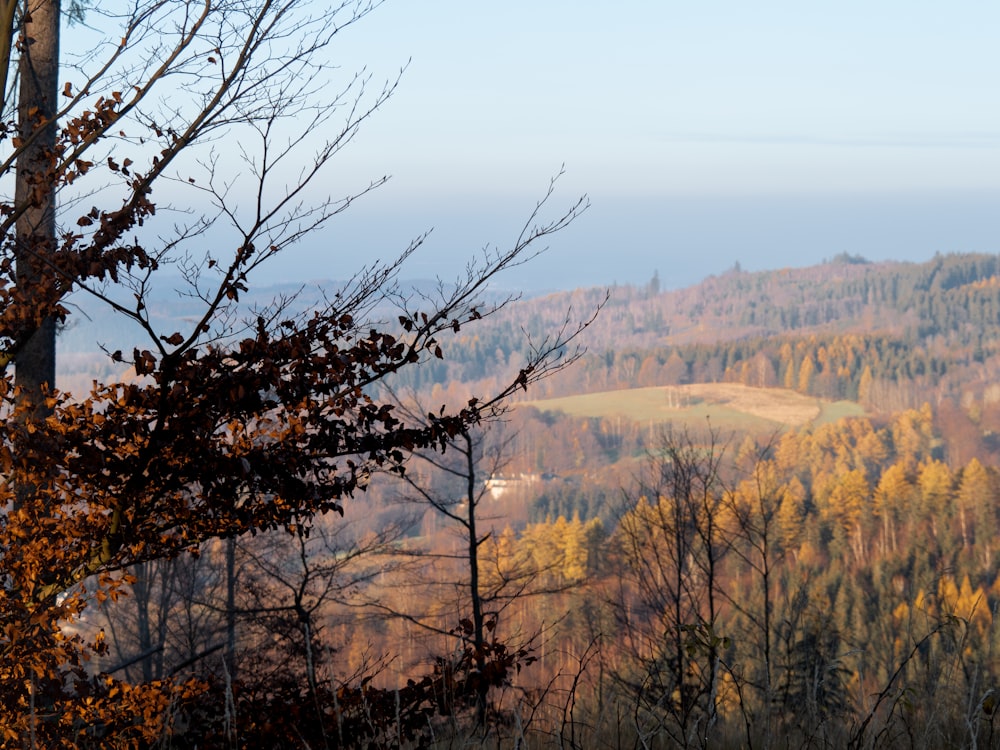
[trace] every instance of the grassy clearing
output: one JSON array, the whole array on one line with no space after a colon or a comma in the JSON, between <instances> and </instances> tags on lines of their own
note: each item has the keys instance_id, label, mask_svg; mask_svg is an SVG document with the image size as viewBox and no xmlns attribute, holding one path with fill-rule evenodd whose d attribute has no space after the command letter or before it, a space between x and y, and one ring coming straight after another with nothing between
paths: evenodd
<instances>
[{"instance_id":1,"label":"grassy clearing","mask_svg":"<svg viewBox=\"0 0 1000 750\"><path fill-rule=\"evenodd\" d=\"M817 424L823 424L835 422L843 418L865 416L866 412L860 404L850 401L838 401L834 402L823 402L820 416L812 423Z\"/></svg>"},{"instance_id":2,"label":"grassy clearing","mask_svg":"<svg viewBox=\"0 0 1000 750\"><path fill-rule=\"evenodd\" d=\"M670 422L675 425L702 426L709 420L713 426L723 430L750 431L766 431L832 422L844 417L862 416L866 413L860 405L849 401L828 402L784 389L751 388L740 384L720 383L628 389L524 402L542 411L556 411L578 417L623 417L637 422L660 423Z\"/></svg>"}]
</instances>

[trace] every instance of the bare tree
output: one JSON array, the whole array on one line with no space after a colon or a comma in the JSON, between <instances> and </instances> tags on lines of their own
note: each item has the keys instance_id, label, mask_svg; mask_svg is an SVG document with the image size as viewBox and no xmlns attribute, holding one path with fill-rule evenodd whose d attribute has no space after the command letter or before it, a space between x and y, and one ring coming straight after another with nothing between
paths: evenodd
<instances>
[{"instance_id":1,"label":"bare tree","mask_svg":"<svg viewBox=\"0 0 1000 750\"><path fill-rule=\"evenodd\" d=\"M722 603L720 563L730 549L723 523L727 490L720 470L724 452L713 432L704 446L687 433L665 432L647 461L646 472L635 489L624 494L623 512L617 536L620 549L622 572L614 608L622 635L623 660L613 674L633 703L633 717L640 742L647 747L654 737L664 734L678 747L707 746L718 717L721 660L729 639L717 631L719 611Z\"/></svg>"},{"instance_id":2,"label":"bare tree","mask_svg":"<svg viewBox=\"0 0 1000 750\"><path fill-rule=\"evenodd\" d=\"M309 530L299 526L291 536L270 534L258 539L242 539L238 545L237 555L240 572L240 593L233 611L241 628L240 647L242 663L253 663L255 674L246 678L265 688L270 683L302 675L308 688L317 726L323 727L322 684L337 690L331 669L332 654L344 645L333 642L324 633L338 617L353 619L343 607L361 598L362 592L374 580L395 567L391 554L403 531L400 527L385 528L371 534L358 534L348 525L327 523L314 524Z\"/></svg>"},{"instance_id":3,"label":"bare tree","mask_svg":"<svg viewBox=\"0 0 1000 750\"><path fill-rule=\"evenodd\" d=\"M777 605L778 566L784 556L779 541L778 514L783 494L789 490L780 484L774 463L766 459L772 444L768 444L748 457L749 465L736 468L745 477L725 499L731 515L731 552L751 573L750 597L746 591L733 595L723 590L722 595L745 622L747 631L736 650L746 655L745 664L756 665L749 673L739 672L732 675L735 681L741 683L740 709L744 716L748 734L746 741L752 747L756 735L765 747L769 747L773 739L776 702L776 660L775 644L779 609ZM784 713L794 713L794 706L784 706ZM750 690L756 691L758 701L751 701Z\"/></svg>"},{"instance_id":4,"label":"bare tree","mask_svg":"<svg viewBox=\"0 0 1000 750\"><path fill-rule=\"evenodd\" d=\"M568 583L546 579L546 571L535 560L522 555L506 556L498 554L497 537L505 521L502 505L493 495L493 483L503 481L514 437L505 433L503 420L494 420L459 430L443 451L416 450L406 472L396 478L395 502L417 511L418 519L428 512L445 522L444 533L417 546L410 544L401 552L411 564L393 586L421 591L416 604L408 596L400 603L393 603L385 596L371 605L391 617L402 618L424 631L458 643L472 654L469 666L478 674L486 675L497 649L523 649L542 634L520 634L519 642L504 622L504 614L515 602L565 591ZM491 712L490 690L498 685L495 680L482 679L473 682L474 694L465 697L473 707L476 728L486 733ZM400 408L416 418L428 411L398 398ZM580 351L560 361L561 368L572 364L579 355ZM454 539L454 547L442 540L446 533Z\"/></svg>"},{"instance_id":5,"label":"bare tree","mask_svg":"<svg viewBox=\"0 0 1000 750\"><path fill-rule=\"evenodd\" d=\"M376 607L391 616L402 617L427 632L469 643L473 657L471 667L483 674L488 658L487 644L494 639L508 581L490 585L481 571L485 561L481 549L494 532L497 515L486 512L491 496L486 479L500 474L507 459L506 440L487 446L486 430L467 427L458 433L444 452L415 452L415 461L400 478L402 488L395 501L418 509L418 518L426 510L443 518L454 529L456 546L452 550L411 548L405 552L410 562L403 586L422 590L423 607L387 605L383 600ZM483 679L475 687L474 695L470 696L478 726L485 729L491 683ZM442 593L428 597L427 592L437 589Z\"/></svg>"}]
</instances>

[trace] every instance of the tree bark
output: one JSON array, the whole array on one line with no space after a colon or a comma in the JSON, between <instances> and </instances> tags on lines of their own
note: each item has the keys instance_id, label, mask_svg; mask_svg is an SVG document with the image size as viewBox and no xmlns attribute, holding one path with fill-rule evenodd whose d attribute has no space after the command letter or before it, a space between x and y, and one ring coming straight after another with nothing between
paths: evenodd
<instances>
[{"instance_id":1,"label":"tree bark","mask_svg":"<svg viewBox=\"0 0 1000 750\"><path fill-rule=\"evenodd\" d=\"M24 146L18 158L15 191L15 206L26 206L16 225L16 269L19 292L30 298L33 293L46 284L47 256L54 251L56 242L55 203L55 188L52 176L57 129L55 121L58 95L60 0L29 0L21 25L19 68L20 83L18 110L19 136ZM41 316L28 336L21 342L15 354L15 384L21 388L21 401L31 403L35 409L43 406L42 393L55 382L55 321L50 314Z\"/></svg>"}]
</instances>

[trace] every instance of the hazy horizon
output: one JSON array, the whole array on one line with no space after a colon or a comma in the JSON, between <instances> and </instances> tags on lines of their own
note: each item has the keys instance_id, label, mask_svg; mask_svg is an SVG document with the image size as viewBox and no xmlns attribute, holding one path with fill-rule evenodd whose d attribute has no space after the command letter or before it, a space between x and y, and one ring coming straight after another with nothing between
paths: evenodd
<instances>
[{"instance_id":1,"label":"hazy horizon","mask_svg":"<svg viewBox=\"0 0 1000 750\"><path fill-rule=\"evenodd\" d=\"M393 257L414 237L433 227L433 234L403 272L410 277L454 277L484 244L510 243L553 175L566 165L548 216L587 192L593 206L574 226L552 240L548 255L498 281L536 290L646 281L657 270L665 287L683 287L739 263L747 269L810 265L843 252L879 259L925 260L940 251L1000 251L1000 104L989 94L1000 72L991 32L1000 25L1000 5L843 2L834 7L779 1L753 5L727 0L698 4L627 0L610 11L605 4L513 1L500 6L473 6L453 0L386 4L343 34L337 48L345 73L365 65L375 83L405 71L396 94L339 157L330 189L339 194L384 174L392 179L282 262L280 271L310 278L329 276L348 259Z\"/></svg>"},{"instance_id":2,"label":"hazy horizon","mask_svg":"<svg viewBox=\"0 0 1000 750\"><path fill-rule=\"evenodd\" d=\"M330 50L328 92L339 91L360 72L371 100L405 68L397 89L309 189L306 204L357 194L386 175L391 179L261 272L265 282L349 277L366 263L391 260L414 238L433 228L427 243L404 268L403 278L455 278L485 245L504 247L512 242L554 175L566 168L544 217L553 217L584 193L593 206L568 230L552 239L547 255L496 280L502 286L534 290L645 282L657 270L665 289L686 286L739 263L747 270L809 265L843 252L879 259L924 260L941 251L1000 251L1000 103L990 94L1000 73L992 31L1000 26L1000 6L960 2L945 6L889 0L876 4L850 0L831 6L777 0L759 5L723 0L696 4L624 0L610 11L606 3L514 0L496 7L448 0L418 3L386 2L356 23L340 28ZM159 194L161 227L205 210L205 193L189 189L187 178L206 180L195 162L186 162L178 180ZM236 149L218 154L234 205L255 203ZM293 120L282 124L304 159L339 127L335 119L304 138ZM83 50L108 30L76 25L66 39ZM297 175L291 164L267 189L280 193ZM202 244L224 247L235 240L221 229Z\"/></svg>"},{"instance_id":3,"label":"hazy horizon","mask_svg":"<svg viewBox=\"0 0 1000 750\"><path fill-rule=\"evenodd\" d=\"M593 199L591 207L564 232L552 237L544 254L497 278L496 285L538 291L645 282L657 271L664 289L686 287L739 264L748 271L814 265L844 252L871 260L926 261L937 253L967 252L998 253L1000 191L977 191L926 191L862 195L822 194L643 198ZM395 214L392 224L378 222L378 199L370 197L371 205L355 205L320 236L310 239L261 275L276 282L341 277L341 258L391 258L423 231L433 229L424 244L403 267L402 279L453 278L463 271L465 259L477 257L485 244L502 247L516 237L530 204L518 216L516 199L460 207L451 201L411 207ZM553 209L570 203L562 194L554 200Z\"/></svg>"}]
</instances>

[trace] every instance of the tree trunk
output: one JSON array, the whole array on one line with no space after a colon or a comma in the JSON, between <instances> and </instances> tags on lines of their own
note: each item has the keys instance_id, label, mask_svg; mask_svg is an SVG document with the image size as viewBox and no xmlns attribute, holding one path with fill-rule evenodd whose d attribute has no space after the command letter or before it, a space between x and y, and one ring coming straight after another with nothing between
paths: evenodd
<instances>
[{"instance_id":1,"label":"tree trunk","mask_svg":"<svg viewBox=\"0 0 1000 750\"><path fill-rule=\"evenodd\" d=\"M55 192L52 170L57 129L54 116L57 108L59 56L60 0L29 0L21 27L23 31L19 61L20 88L18 109L19 135L25 146L18 158L15 191L15 206L26 206L16 225L16 271L19 291L30 300L39 287L45 284L48 271L46 256L54 250L56 241ZM53 385L55 380L55 322L51 315L43 315L15 353L15 383L21 388L21 401L35 405L34 413L44 404L41 398L44 389Z\"/></svg>"},{"instance_id":2,"label":"tree trunk","mask_svg":"<svg viewBox=\"0 0 1000 750\"><path fill-rule=\"evenodd\" d=\"M476 522L476 512L478 503L476 481L476 471L473 440L467 429L461 432L464 442L463 451L467 460L466 487L468 511L467 520L469 565L470 569L470 595L473 617L473 640L475 651L475 661L480 674L480 681L477 693L476 717L479 727L485 727L489 686L484 674L485 658L485 620L479 583L479 565L478 550L482 541L479 537Z\"/></svg>"},{"instance_id":3,"label":"tree trunk","mask_svg":"<svg viewBox=\"0 0 1000 750\"><path fill-rule=\"evenodd\" d=\"M236 574L235 565L236 537L230 537L226 542L226 643L225 658L230 680L235 681L237 665L236 660L236 630L237 620L236 597Z\"/></svg>"}]
</instances>

